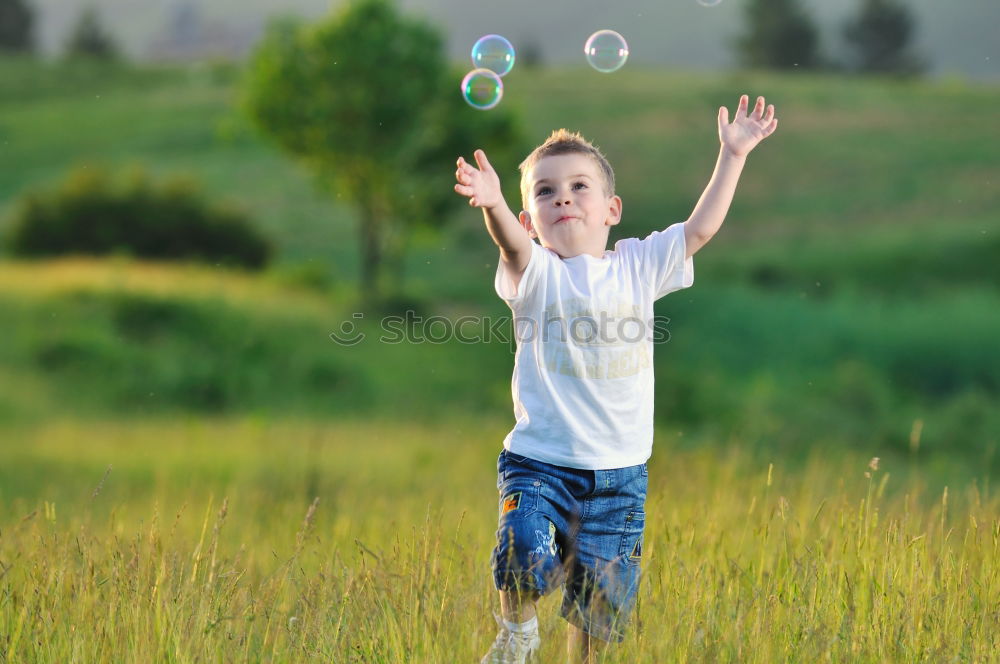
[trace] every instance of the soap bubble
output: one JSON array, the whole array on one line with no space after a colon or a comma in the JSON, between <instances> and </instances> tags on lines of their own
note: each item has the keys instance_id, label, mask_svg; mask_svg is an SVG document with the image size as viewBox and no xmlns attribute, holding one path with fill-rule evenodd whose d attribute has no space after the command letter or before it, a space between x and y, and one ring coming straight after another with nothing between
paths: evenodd
<instances>
[{"instance_id":1,"label":"soap bubble","mask_svg":"<svg viewBox=\"0 0 1000 664\"><path fill-rule=\"evenodd\" d=\"M461 85L463 96L467 103L474 108L481 110L488 110L496 106L501 100L503 93L503 85L499 76L490 69L478 68L469 72L464 78Z\"/></svg>"},{"instance_id":2,"label":"soap bubble","mask_svg":"<svg viewBox=\"0 0 1000 664\"><path fill-rule=\"evenodd\" d=\"M697 0L698 4L699 4L705 7L711 7L716 6L720 4L722 0Z\"/></svg>"},{"instance_id":3,"label":"soap bubble","mask_svg":"<svg viewBox=\"0 0 1000 664\"><path fill-rule=\"evenodd\" d=\"M624 65L629 55L628 45L622 35L612 30L601 30L592 34L586 42L584 50L588 63L599 72L608 73L616 71Z\"/></svg>"},{"instance_id":4,"label":"soap bubble","mask_svg":"<svg viewBox=\"0 0 1000 664\"><path fill-rule=\"evenodd\" d=\"M483 68L491 70L501 77L509 73L515 63L515 51L510 41L500 35L490 34L481 38L474 44L471 54L473 66L477 68Z\"/></svg>"}]
</instances>

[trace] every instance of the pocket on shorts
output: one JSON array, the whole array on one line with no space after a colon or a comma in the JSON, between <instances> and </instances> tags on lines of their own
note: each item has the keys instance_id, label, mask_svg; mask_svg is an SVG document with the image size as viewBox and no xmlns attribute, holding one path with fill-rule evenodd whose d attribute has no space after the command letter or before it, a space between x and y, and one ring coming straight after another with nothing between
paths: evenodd
<instances>
[{"instance_id":1,"label":"pocket on shorts","mask_svg":"<svg viewBox=\"0 0 1000 664\"><path fill-rule=\"evenodd\" d=\"M502 490L503 482L522 481L526 478L533 478L537 476L538 470L533 459L513 453L507 450L502 450L498 465L498 470L500 470L498 481L498 489Z\"/></svg>"},{"instance_id":2,"label":"pocket on shorts","mask_svg":"<svg viewBox=\"0 0 1000 664\"><path fill-rule=\"evenodd\" d=\"M502 488L504 473L505 453L502 449L497 460L497 480L496 487L499 492Z\"/></svg>"},{"instance_id":3,"label":"pocket on shorts","mask_svg":"<svg viewBox=\"0 0 1000 664\"><path fill-rule=\"evenodd\" d=\"M515 463L522 464L529 460L529 457L510 452L511 451L504 449L503 454L506 458Z\"/></svg>"},{"instance_id":4,"label":"pocket on shorts","mask_svg":"<svg viewBox=\"0 0 1000 664\"><path fill-rule=\"evenodd\" d=\"M526 478L504 483L500 491L499 510L499 516L501 520L508 516L515 517L523 517L533 514L538 508L540 485L539 481Z\"/></svg>"},{"instance_id":5,"label":"pocket on shorts","mask_svg":"<svg viewBox=\"0 0 1000 664\"><path fill-rule=\"evenodd\" d=\"M640 564L643 553L643 537L645 521L645 510L637 509L629 512L626 517L619 554L622 560L626 563L636 565Z\"/></svg>"}]
</instances>

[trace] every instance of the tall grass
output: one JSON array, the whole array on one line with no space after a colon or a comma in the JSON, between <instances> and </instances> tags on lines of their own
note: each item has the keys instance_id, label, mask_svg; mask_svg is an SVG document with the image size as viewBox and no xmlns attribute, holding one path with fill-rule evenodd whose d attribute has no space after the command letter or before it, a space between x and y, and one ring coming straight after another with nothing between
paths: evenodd
<instances>
[{"instance_id":1,"label":"tall grass","mask_svg":"<svg viewBox=\"0 0 1000 664\"><path fill-rule=\"evenodd\" d=\"M473 662L493 640L496 603L487 561L495 530L495 456L506 424L488 420L455 419L432 426L403 427L372 421L325 423L193 419L180 423L110 424L62 422L20 432L19 444L0 447L0 662L224 662ZM854 454L814 454L803 464L751 454L739 447L676 450L661 434L650 468L644 572L637 612L626 642L608 652L607 662L837 662L994 661L1000 644L1000 500L987 480L936 473L896 458L876 462ZM550 595L540 603L544 661L559 661L564 650L564 625L555 615L558 601Z\"/></svg>"}]
</instances>

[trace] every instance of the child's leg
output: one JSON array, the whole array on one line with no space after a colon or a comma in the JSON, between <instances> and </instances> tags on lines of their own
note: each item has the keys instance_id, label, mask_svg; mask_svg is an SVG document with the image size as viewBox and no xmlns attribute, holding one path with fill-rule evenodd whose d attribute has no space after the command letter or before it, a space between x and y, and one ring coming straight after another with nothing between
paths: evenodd
<instances>
[{"instance_id":1,"label":"child's leg","mask_svg":"<svg viewBox=\"0 0 1000 664\"><path fill-rule=\"evenodd\" d=\"M494 664L525 661L537 653L541 643L536 612L536 602L542 595L561 584L562 564L558 540L560 525L565 529L558 503L552 503L553 496L558 496L558 483L545 472L545 465L523 457L508 458L503 452L498 461L498 488L500 492L500 514L496 545L492 554L492 564L495 586L499 590L503 620L493 645L481 660L481 664Z\"/></svg>"},{"instance_id":2,"label":"child's leg","mask_svg":"<svg viewBox=\"0 0 1000 664\"><path fill-rule=\"evenodd\" d=\"M594 471L594 491L584 498L586 515L574 540L576 557L570 569L563 600L562 614L571 624L568 647L573 661L593 662L596 651L608 641L620 642L624 637L624 629L634 608L639 584L647 477L645 464L623 468Z\"/></svg>"},{"instance_id":3,"label":"child's leg","mask_svg":"<svg viewBox=\"0 0 1000 664\"><path fill-rule=\"evenodd\" d=\"M596 664L599 653L605 648L607 642L592 636L573 624L568 624L567 653L568 661L572 664Z\"/></svg>"},{"instance_id":4,"label":"child's leg","mask_svg":"<svg viewBox=\"0 0 1000 664\"><path fill-rule=\"evenodd\" d=\"M554 588L561 586L563 575L560 540L568 528L561 498L566 493L557 467L503 452L498 460L499 520L496 545L492 554L492 564L495 586L499 591L503 619L511 623L524 623L536 617L536 604L539 598Z\"/></svg>"},{"instance_id":5,"label":"child's leg","mask_svg":"<svg viewBox=\"0 0 1000 664\"><path fill-rule=\"evenodd\" d=\"M514 623L522 623L530 620L536 616L536 604L541 595L535 591L507 591L499 590L502 615L504 620Z\"/></svg>"}]
</instances>

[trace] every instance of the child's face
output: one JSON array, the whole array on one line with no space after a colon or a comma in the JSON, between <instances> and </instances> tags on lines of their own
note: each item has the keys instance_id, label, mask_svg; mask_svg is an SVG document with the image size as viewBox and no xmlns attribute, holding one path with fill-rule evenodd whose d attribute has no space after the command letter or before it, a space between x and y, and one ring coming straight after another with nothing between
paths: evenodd
<instances>
[{"instance_id":1,"label":"child's face","mask_svg":"<svg viewBox=\"0 0 1000 664\"><path fill-rule=\"evenodd\" d=\"M606 193L606 187L599 165L586 154L570 154L544 157L534 165L528 175L528 209L521 212L520 221L533 237L539 237L543 245L566 257L585 252L603 251L606 247L610 227L619 223L621 214L621 198Z\"/></svg>"}]
</instances>

